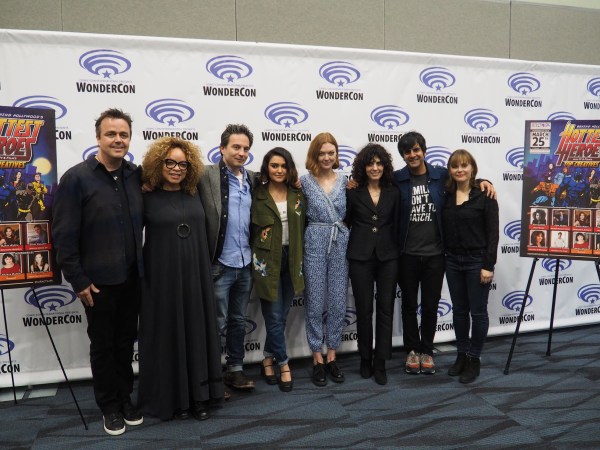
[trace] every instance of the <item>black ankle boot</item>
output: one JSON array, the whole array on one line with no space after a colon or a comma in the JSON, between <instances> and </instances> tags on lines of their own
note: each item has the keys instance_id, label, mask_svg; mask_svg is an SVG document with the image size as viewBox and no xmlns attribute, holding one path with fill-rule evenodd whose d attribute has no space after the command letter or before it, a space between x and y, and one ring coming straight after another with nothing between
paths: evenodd
<instances>
[{"instance_id":1,"label":"black ankle boot","mask_svg":"<svg viewBox=\"0 0 600 450\"><path fill-rule=\"evenodd\" d=\"M361 377L366 379L371 377L373 373L373 369L371 360L369 359L361 359L360 366L360 373Z\"/></svg>"},{"instance_id":2,"label":"black ankle boot","mask_svg":"<svg viewBox=\"0 0 600 450\"><path fill-rule=\"evenodd\" d=\"M459 379L460 382L465 384L473 382L479 376L480 370L480 358L467 357L467 361L463 371Z\"/></svg>"},{"instance_id":3,"label":"black ankle boot","mask_svg":"<svg viewBox=\"0 0 600 450\"><path fill-rule=\"evenodd\" d=\"M457 357L454 363L448 370L448 375L451 376L455 376L459 375L463 372L467 358L467 356L465 352L458 352Z\"/></svg>"},{"instance_id":4,"label":"black ankle boot","mask_svg":"<svg viewBox=\"0 0 600 450\"><path fill-rule=\"evenodd\" d=\"M385 366L385 359L375 358L373 365L373 372L374 378L377 384L383 385L387 384L387 376Z\"/></svg>"}]
</instances>

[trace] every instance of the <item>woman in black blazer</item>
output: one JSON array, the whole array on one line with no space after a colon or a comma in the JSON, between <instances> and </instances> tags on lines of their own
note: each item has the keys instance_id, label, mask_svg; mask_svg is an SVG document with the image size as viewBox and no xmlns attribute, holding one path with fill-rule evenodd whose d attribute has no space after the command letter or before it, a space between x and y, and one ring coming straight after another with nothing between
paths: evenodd
<instances>
[{"instance_id":1,"label":"woman in black blazer","mask_svg":"<svg viewBox=\"0 0 600 450\"><path fill-rule=\"evenodd\" d=\"M359 187L347 191L347 211L346 222L351 229L347 253L349 264L349 272L356 306L358 347L361 358L360 373L363 378L370 378L373 374L377 384L387 384L387 378L384 361L391 358L393 313L396 289L398 246L397 242L400 204L399 190L392 184L393 168L391 155L379 144L369 144L359 152L353 163L352 177ZM373 309L374 285L377 289L376 306L375 351L373 355Z\"/></svg>"}]
</instances>

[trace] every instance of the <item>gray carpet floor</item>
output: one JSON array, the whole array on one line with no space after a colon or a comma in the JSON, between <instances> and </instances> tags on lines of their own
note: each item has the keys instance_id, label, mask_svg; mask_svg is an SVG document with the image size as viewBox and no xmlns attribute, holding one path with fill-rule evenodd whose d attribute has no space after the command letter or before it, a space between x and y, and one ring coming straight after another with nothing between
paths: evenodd
<instances>
[{"instance_id":1,"label":"gray carpet floor","mask_svg":"<svg viewBox=\"0 0 600 450\"><path fill-rule=\"evenodd\" d=\"M545 356L548 336L546 332L523 334L519 338L508 376L503 373L512 336L490 338L485 347L480 378L466 386L445 372L456 356L451 345L440 345L435 359L438 370L435 375L408 375L403 372L405 352L395 348L393 359L388 363L389 384L378 386L373 379L362 379L359 374L359 358L357 354L338 355L339 362L347 377L343 384L330 383L325 387L317 388L310 382L311 362L308 358L290 362L294 378L294 390L286 394L260 380L258 364L250 365L245 372L258 381L253 393L233 392L231 399L213 410L210 420L199 422L193 420L164 422L148 416L141 426L131 427L122 436L112 437L103 432L101 415L94 402L90 381L71 383L89 427L85 430L66 384L19 389L20 400L14 406L11 389L0 389L0 447L17 449L80 449L265 448L378 448L469 448L600 449L600 325L558 330L554 331L551 356Z\"/></svg>"}]
</instances>

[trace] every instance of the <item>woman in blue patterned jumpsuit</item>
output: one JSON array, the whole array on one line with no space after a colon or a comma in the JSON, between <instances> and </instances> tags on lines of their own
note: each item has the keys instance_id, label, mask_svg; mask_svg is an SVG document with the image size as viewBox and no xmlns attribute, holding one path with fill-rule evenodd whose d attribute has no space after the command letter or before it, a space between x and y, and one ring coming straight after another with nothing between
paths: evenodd
<instances>
[{"instance_id":1,"label":"woman in blue patterned jumpsuit","mask_svg":"<svg viewBox=\"0 0 600 450\"><path fill-rule=\"evenodd\" d=\"M344 376L336 361L336 350L340 344L345 318L348 281L348 263L346 257L346 251L350 232L343 221L346 211L346 178L333 170L339 167L337 142L331 134L325 132L317 135L310 144L307 156L306 167L310 173L301 177L302 188L307 201L307 225L304 238L305 314L307 339L313 355L313 383L318 386L327 385L326 374L335 382L340 383L344 381ZM327 356L325 362L321 350L324 342L327 347Z\"/></svg>"}]
</instances>

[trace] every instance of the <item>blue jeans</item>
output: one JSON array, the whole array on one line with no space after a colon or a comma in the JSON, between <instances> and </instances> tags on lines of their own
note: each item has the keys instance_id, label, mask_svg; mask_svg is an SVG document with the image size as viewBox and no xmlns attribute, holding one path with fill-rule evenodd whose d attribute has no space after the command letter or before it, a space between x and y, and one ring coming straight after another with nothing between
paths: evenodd
<instances>
[{"instance_id":1,"label":"blue jeans","mask_svg":"<svg viewBox=\"0 0 600 450\"><path fill-rule=\"evenodd\" d=\"M446 277L453 306L453 322L457 343L458 352L463 352L472 357L479 358L488 332L489 320L487 308L489 293L489 284L480 284L480 272L482 268L483 256L457 255L446 255Z\"/></svg>"},{"instance_id":2,"label":"blue jeans","mask_svg":"<svg viewBox=\"0 0 600 450\"><path fill-rule=\"evenodd\" d=\"M243 367L243 361L245 353L244 343L246 332L246 311L252 288L252 280L250 264L243 268L232 268L217 262L212 266L212 272L217 308L217 324L220 334L226 336L227 368L229 372L241 371Z\"/></svg>"},{"instance_id":3,"label":"blue jeans","mask_svg":"<svg viewBox=\"0 0 600 450\"><path fill-rule=\"evenodd\" d=\"M278 292L278 298L276 302L261 299L261 308L266 328L266 336L263 354L266 357L273 357L280 367L288 364L289 360L286 351L285 329L287 318L294 295L294 290L289 272L288 251L288 247L283 247L282 258L282 264Z\"/></svg>"}]
</instances>

